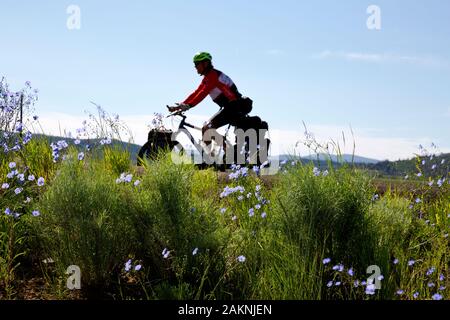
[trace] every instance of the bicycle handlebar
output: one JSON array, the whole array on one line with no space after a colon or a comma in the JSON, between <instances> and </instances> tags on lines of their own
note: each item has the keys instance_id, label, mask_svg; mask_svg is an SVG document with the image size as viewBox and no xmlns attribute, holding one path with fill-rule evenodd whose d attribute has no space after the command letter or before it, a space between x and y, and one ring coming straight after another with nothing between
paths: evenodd
<instances>
[{"instance_id":1,"label":"bicycle handlebar","mask_svg":"<svg viewBox=\"0 0 450 320\"><path fill-rule=\"evenodd\" d=\"M184 112L186 111L180 110L173 112L166 116L166 118L170 117L171 116L180 116L184 118L186 118L186 115L185 117ZM169 108L168 104L166 107L169 109Z\"/></svg>"}]
</instances>

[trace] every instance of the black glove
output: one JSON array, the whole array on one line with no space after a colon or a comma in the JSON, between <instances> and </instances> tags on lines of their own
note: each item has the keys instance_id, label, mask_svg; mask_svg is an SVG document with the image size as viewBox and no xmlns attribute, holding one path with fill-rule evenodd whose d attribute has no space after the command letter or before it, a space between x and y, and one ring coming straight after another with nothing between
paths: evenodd
<instances>
[{"instance_id":1,"label":"black glove","mask_svg":"<svg viewBox=\"0 0 450 320\"><path fill-rule=\"evenodd\" d=\"M168 110L171 112L180 111L178 110L185 111L186 111L190 109L191 107L190 105L181 103L175 103L175 106L167 106Z\"/></svg>"}]
</instances>

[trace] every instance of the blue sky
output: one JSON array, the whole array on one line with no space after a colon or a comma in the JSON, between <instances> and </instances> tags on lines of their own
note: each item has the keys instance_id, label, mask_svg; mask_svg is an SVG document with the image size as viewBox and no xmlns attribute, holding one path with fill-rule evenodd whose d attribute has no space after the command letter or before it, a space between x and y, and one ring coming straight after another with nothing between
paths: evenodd
<instances>
[{"instance_id":1,"label":"blue sky","mask_svg":"<svg viewBox=\"0 0 450 320\"><path fill-rule=\"evenodd\" d=\"M192 56L199 51L212 52L214 65L232 78L241 92L254 100L253 112L269 122L281 153L303 136L303 120L318 139L340 139L343 129L348 138L352 127L356 142L356 154L381 159L411 158L419 145L437 144L442 152L450 152L450 41L450 2L446 0L416 1L349 0L344 2L330 1L106 1L34 1L0 0L0 27L2 31L2 49L0 53L0 75L6 77L12 88L18 89L28 80L40 91L37 112L46 126L69 126L85 115L84 110L95 111L89 101L94 101L112 113L118 113L135 131L135 139L139 144L145 139L147 126L154 112L165 112L165 106L185 99L198 85L201 79L193 69ZM217 111L218 107L208 97L190 113L198 124ZM65 11L71 4L79 6L81 13L81 30L69 30L66 25L69 14ZM381 30L369 30L365 24L370 15L366 12L369 5L377 5L381 10Z\"/></svg>"}]
</instances>

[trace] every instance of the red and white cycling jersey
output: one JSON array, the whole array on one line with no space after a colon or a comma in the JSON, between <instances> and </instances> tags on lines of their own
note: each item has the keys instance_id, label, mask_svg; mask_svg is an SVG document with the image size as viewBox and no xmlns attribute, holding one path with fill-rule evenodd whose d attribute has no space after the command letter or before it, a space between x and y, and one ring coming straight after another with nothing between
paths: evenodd
<instances>
[{"instance_id":1,"label":"red and white cycling jersey","mask_svg":"<svg viewBox=\"0 0 450 320\"><path fill-rule=\"evenodd\" d=\"M213 101L222 107L227 106L229 102L239 99L242 96L239 92L236 86L232 80L226 75L220 71L215 69L211 69L204 77L200 85L195 92L190 95L183 103L191 106L195 106L199 103L209 94Z\"/></svg>"}]
</instances>

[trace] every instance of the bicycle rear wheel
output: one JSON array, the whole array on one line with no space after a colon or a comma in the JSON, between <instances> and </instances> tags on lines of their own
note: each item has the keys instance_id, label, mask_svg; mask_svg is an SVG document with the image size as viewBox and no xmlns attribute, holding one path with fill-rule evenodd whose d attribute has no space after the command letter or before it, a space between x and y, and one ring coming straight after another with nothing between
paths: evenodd
<instances>
[{"instance_id":1,"label":"bicycle rear wheel","mask_svg":"<svg viewBox=\"0 0 450 320\"><path fill-rule=\"evenodd\" d=\"M144 163L144 159L148 159L151 158L152 154L152 149L151 142L149 141L147 141L140 149L138 153L137 162L137 166L142 166Z\"/></svg>"}]
</instances>

